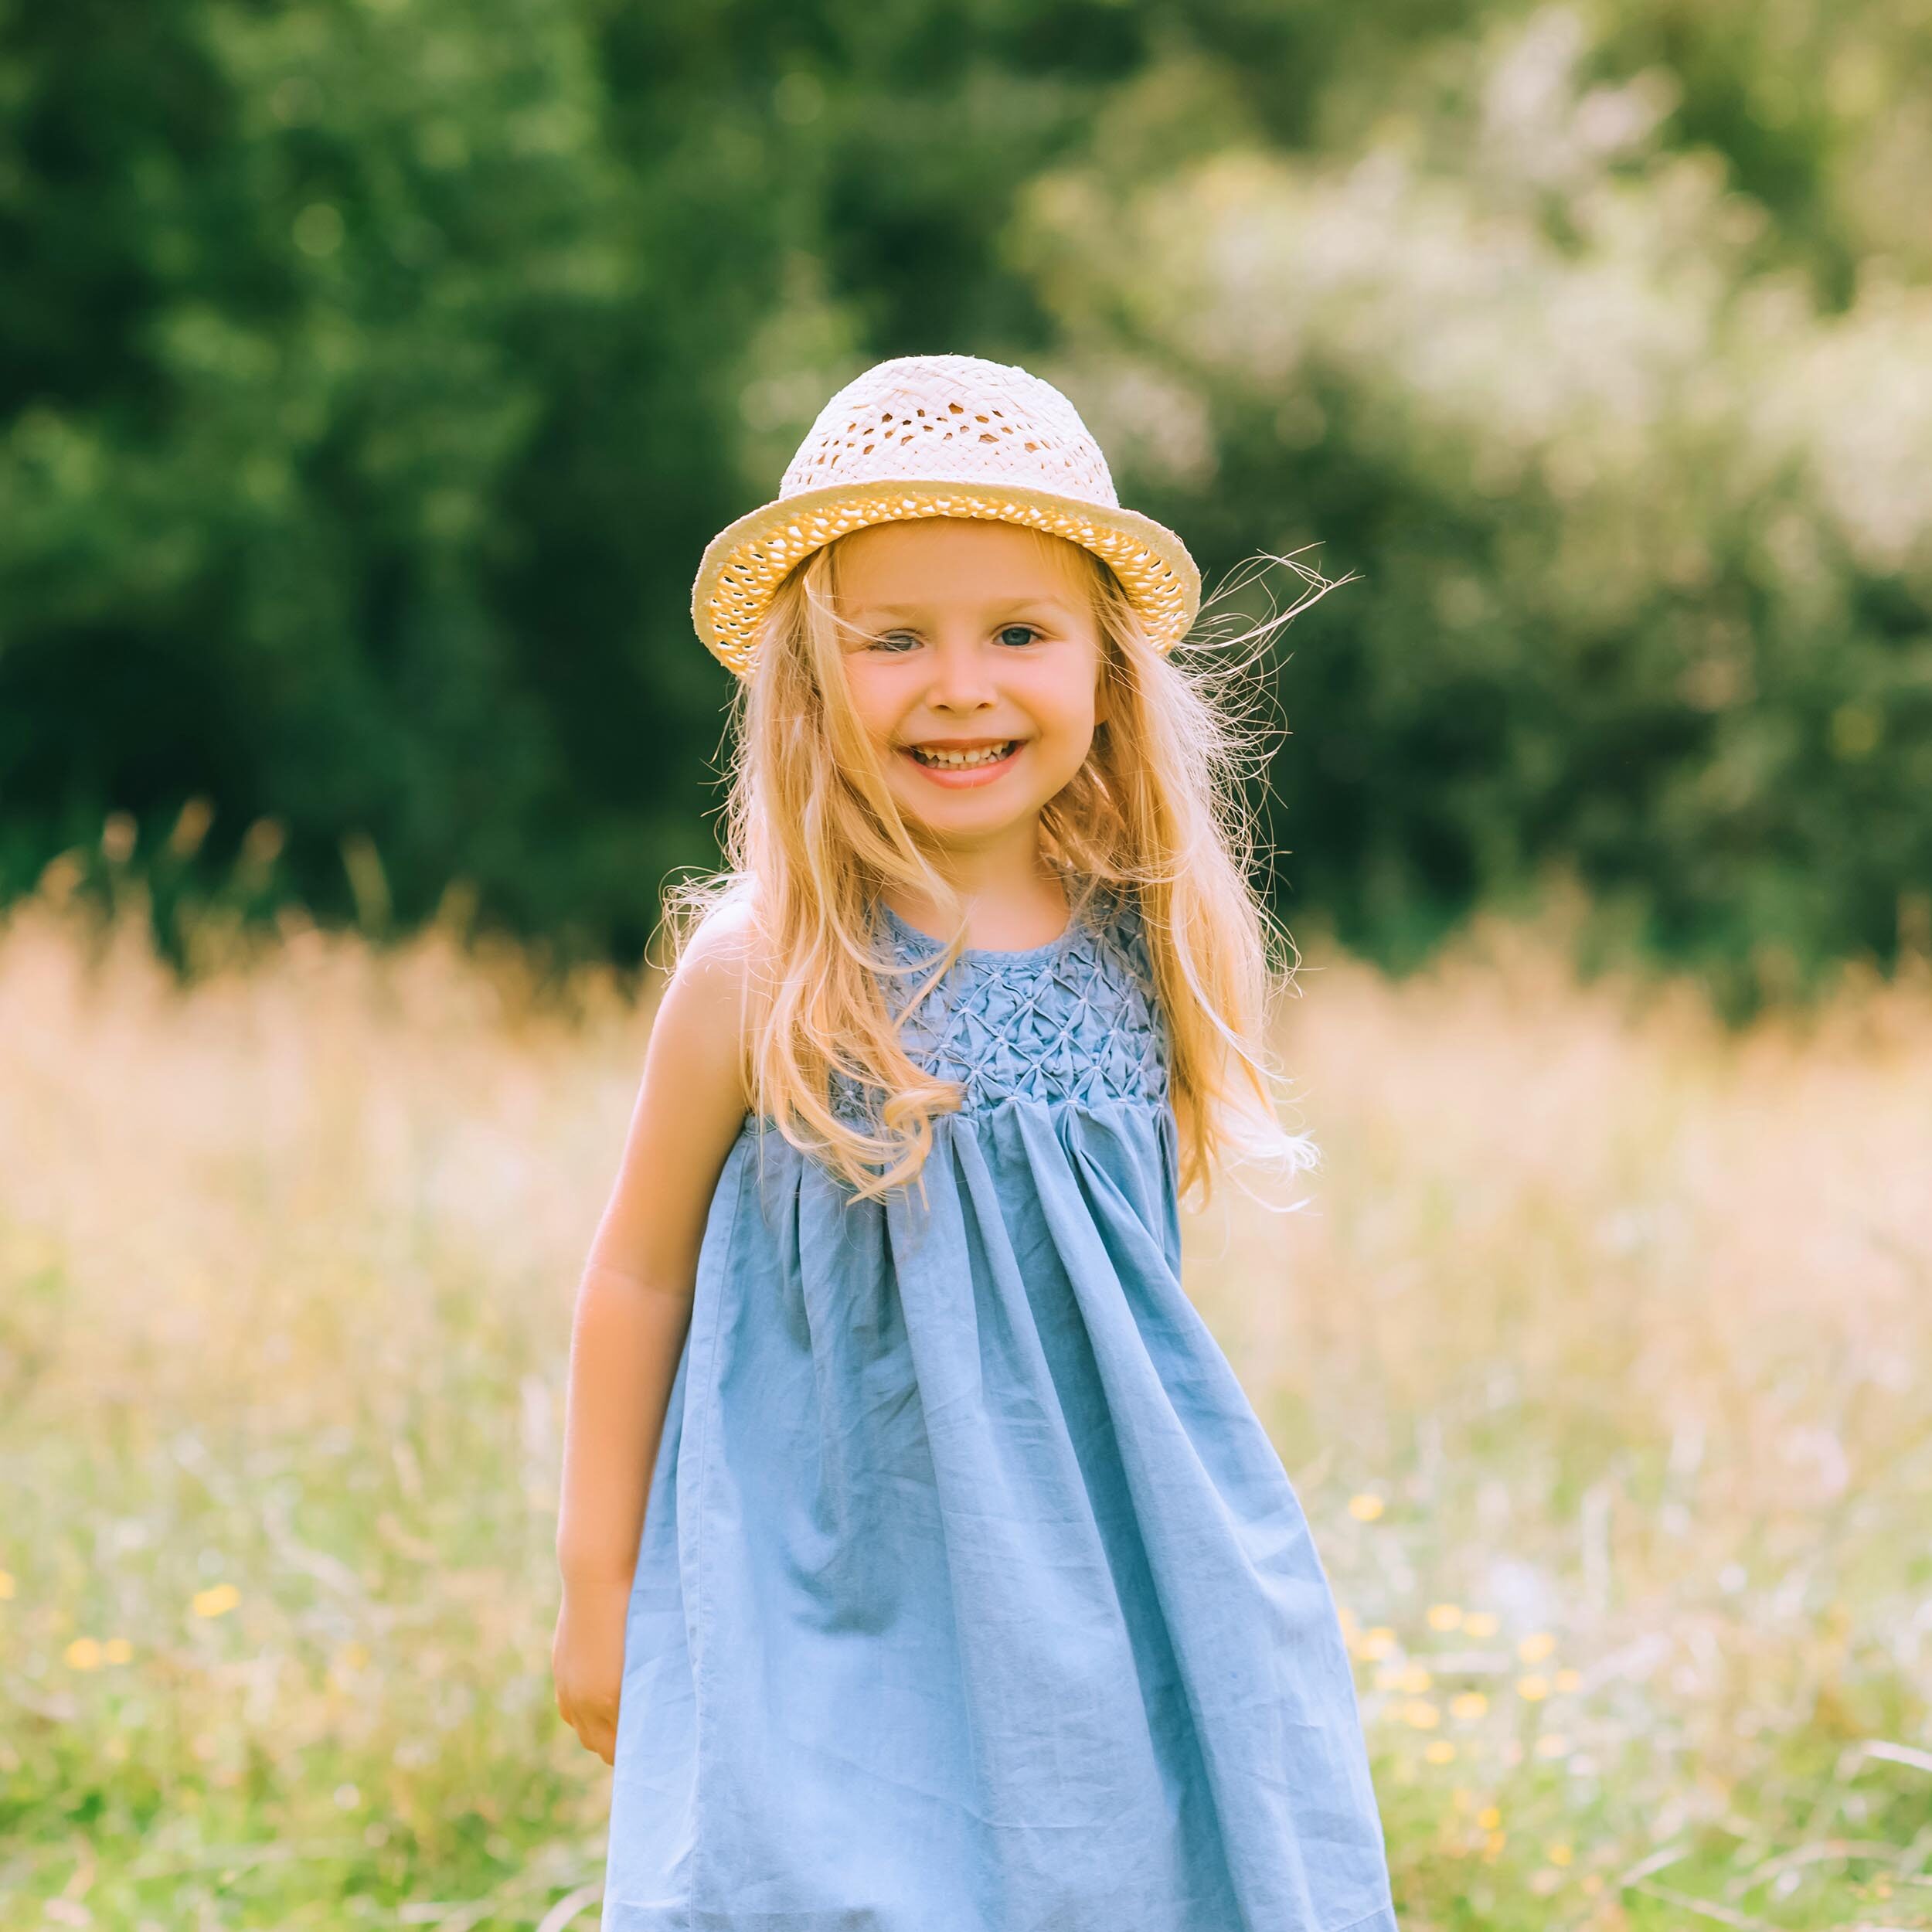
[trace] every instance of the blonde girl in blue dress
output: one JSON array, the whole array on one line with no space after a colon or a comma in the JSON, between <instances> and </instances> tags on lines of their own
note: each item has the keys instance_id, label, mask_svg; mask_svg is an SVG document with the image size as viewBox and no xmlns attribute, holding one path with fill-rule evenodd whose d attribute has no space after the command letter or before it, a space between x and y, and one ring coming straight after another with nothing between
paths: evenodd
<instances>
[{"instance_id":1,"label":"blonde girl in blue dress","mask_svg":"<svg viewBox=\"0 0 1932 1932\"><path fill-rule=\"evenodd\" d=\"M629 1932L1395 1932L1384 1846L1348 1658L1326 1577L1281 1461L1182 1284L1179 1205L1233 1160L1309 1167L1315 1150L1278 1123L1262 1030L1270 982L1264 918L1245 872L1226 722L1170 653L1197 617L1199 573L1174 533L1118 505L1103 455L1065 397L1020 369L944 355L881 363L832 398L769 503L713 539L693 596L699 635L740 676L725 873L679 900L679 957L656 1016L620 1171L578 1291L568 1403L554 1674L561 1715L614 1769L603 1926Z\"/></svg>"}]
</instances>

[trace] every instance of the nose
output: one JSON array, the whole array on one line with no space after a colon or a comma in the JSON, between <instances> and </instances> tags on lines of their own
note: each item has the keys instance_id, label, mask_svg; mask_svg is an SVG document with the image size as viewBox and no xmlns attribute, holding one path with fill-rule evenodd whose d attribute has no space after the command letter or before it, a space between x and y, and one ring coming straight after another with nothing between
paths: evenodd
<instances>
[{"instance_id":1,"label":"nose","mask_svg":"<svg viewBox=\"0 0 1932 1932\"><path fill-rule=\"evenodd\" d=\"M998 702L998 695L990 662L975 640L957 639L942 641L934 653L933 678L927 695L928 703L936 710L960 715L992 707Z\"/></svg>"}]
</instances>

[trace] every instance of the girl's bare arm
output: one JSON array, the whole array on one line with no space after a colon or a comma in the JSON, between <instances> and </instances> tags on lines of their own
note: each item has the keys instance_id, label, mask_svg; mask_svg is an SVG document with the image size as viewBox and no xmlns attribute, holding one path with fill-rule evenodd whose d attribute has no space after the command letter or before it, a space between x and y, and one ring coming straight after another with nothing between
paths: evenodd
<instances>
[{"instance_id":1,"label":"girl's bare arm","mask_svg":"<svg viewBox=\"0 0 1932 1932\"><path fill-rule=\"evenodd\" d=\"M741 912L716 913L696 936L663 995L651 1031L639 1092L612 1191L582 1272L573 1315L557 1543L564 1595L553 1658L560 1711L588 1747L610 1761L621 1668L624 1612L669 1393L689 1320L699 1248L717 1176L747 1110L741 1060L747 923Z\"/></svg>"}]
</instances>

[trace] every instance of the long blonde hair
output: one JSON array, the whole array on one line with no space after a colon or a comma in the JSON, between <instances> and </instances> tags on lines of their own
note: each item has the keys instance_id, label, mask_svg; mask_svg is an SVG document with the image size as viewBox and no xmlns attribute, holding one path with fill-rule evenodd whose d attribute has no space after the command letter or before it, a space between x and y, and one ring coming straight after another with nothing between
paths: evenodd
<instances>
[{"instance_id":1,"label":"long blonde hair","mask_svg":"<svg viewBox=\"0 0 1932 1932\"><path fill-rule=\"evenodd\" d=\"M924 1071L907 1054L882 987L875 901L893 885L940 907L956 937L922 980L913 1003L935 983L964 944L964 907L903 821L850 700L844 675L838 592L840 539L815 552L790 573L775 594L752 669L733 693L723 871L671 886L665 905L676 957L713 910L745 905L755 937L745 1073L753 1111L848 1181L858 1197L877 1196L917 1177L931 1148L934 1121L958 1107L959 1088ZM1293 978L1270 964L1275 924L1249 878L1255 835L1241 780L1253 734L1226 699L1230 672L1253 661L1193 662L1193 638L1162 657L1111 568L1088 550L1068 543L1085 562L1101 645L1104 714L1086 763L1041 813L1042 854L1068 869L1075 917L1096 889L1124 890L1138 909L1166 1029L1182 1192L1205 1203L1222 1167L1257 1161L1292 1173L1319 1161L1313 1143L1281 1128L1266 1034L1272 1000ZM1277 558L1319 587L1309 598L1229 642L1254 645L1334 584L1291 558ZM835 1104L835 1077L881 1097L866 1121Z\"/></svg>"}]
</instances>

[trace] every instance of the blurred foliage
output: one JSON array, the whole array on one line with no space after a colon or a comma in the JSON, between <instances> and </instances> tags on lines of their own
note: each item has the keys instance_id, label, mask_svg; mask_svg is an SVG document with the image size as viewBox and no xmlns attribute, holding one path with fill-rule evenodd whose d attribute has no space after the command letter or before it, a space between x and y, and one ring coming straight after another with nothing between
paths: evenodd
<instances>
[{"instance_id":1,"label":"blurred foliage","mask_svg":"<svg viewBox=\"0 0 1932 1932\"><path fill-rule=\"evenodd\" d=\"M1912 0L1606 0L1602 6L1211 0L1184 9L1092 0L645 8L599 0L75 0L61 9L0 2L0 900L29 889L56 854L150 870L161 938L175 947L189 909L265 913L287 900L379 930L447 905L573 956L637 956L668 869L706 863L726 678L691 636L689 585L708 536L764 496L826 395L879 355L949 349L1022 360L1067 389L1113 457L1123 495L1185 533L1213 585L1255 553L1301 550L1348 583L1298 617L1272 668L1281 722L1268 804L1281 910L1397 964L1418 958L1471 908L1576 873L1615 933L1697 967L1735 1009L1932 938L1932 243L1919 192L1932 162L1932 17Z\"/></svg>"}]
</instances>

